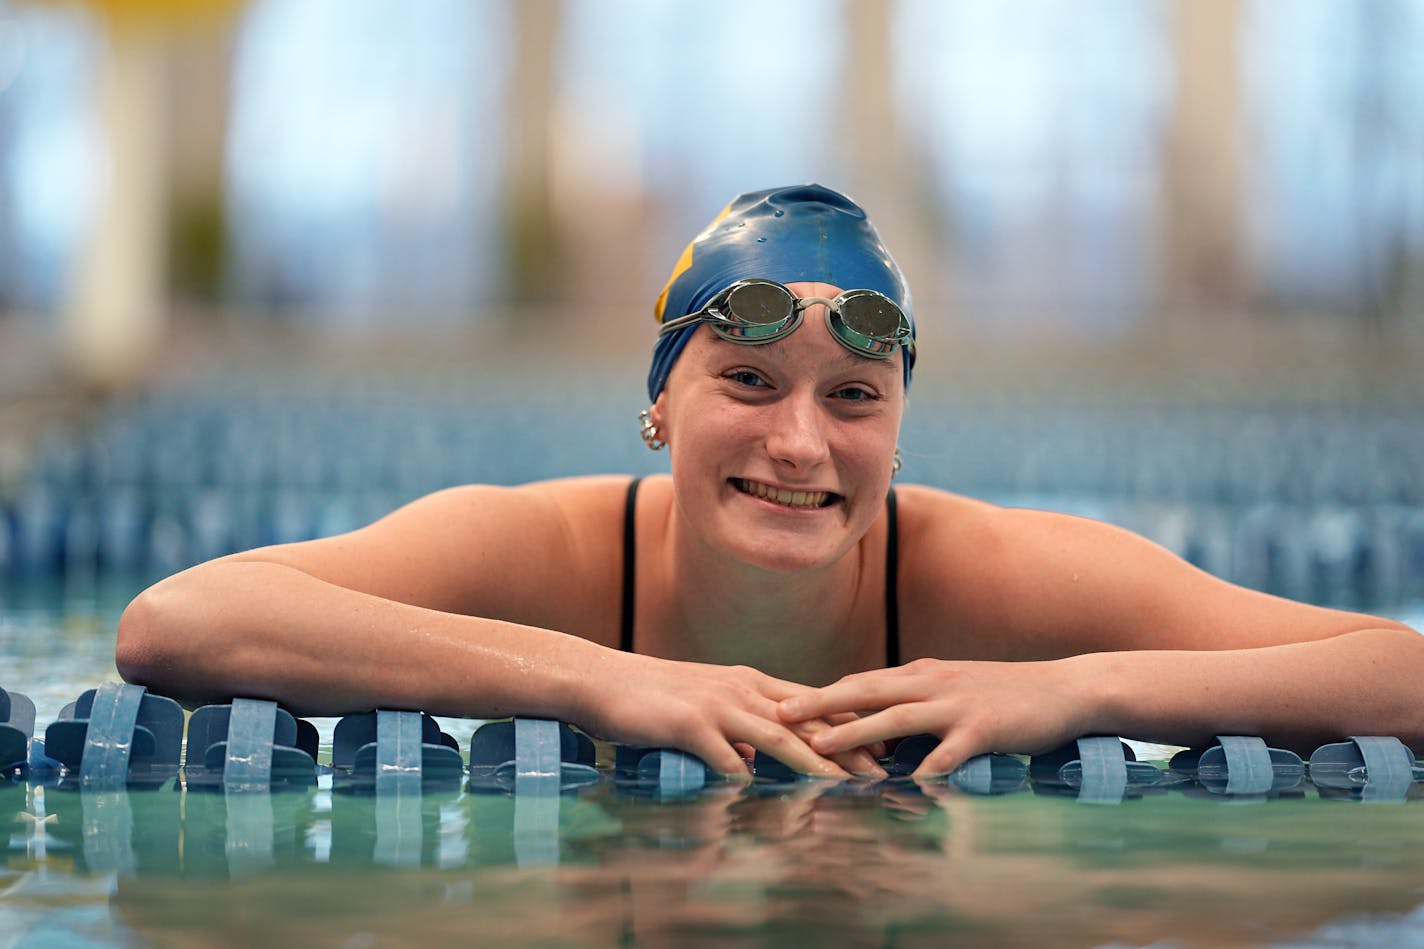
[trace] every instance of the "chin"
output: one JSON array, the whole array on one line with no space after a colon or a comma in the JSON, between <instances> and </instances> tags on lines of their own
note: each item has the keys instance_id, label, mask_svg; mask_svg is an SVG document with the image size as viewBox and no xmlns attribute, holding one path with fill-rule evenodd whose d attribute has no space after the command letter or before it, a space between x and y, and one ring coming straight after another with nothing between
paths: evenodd
<instances>
[{"instance_id":1,"label":"chin","mask_svg":"<svg viewBox=\"0 0 1424 949\"><path fill-rule=\"evenodd\" d=\"M838 557L799 551L783 548L772 549L762 548L758 550L746 552L740 559L752 566L767 572L791 576L827 567L837 561Z\"/></svg>"},{"instance_id":2,"label":"chin","mask_svg":"<svg viewBox=\"0 0 1424 949\"><path fill-rule=\"evenodd\" d=\"M807 529L808 525L800 525L801 529L743 525L733 528L728 547L735 558L749 565L768 572L791 575L825 568L839 562L855 544L842 528L829 533L823 530Z\"/></svg>"}]
</instances>

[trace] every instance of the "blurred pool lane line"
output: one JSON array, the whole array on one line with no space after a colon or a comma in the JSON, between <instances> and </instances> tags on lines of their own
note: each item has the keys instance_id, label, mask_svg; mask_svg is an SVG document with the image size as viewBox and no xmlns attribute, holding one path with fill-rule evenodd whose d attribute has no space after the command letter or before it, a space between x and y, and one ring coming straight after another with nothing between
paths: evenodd
<instances>
[{"instance_id":1,"label":"blurred pool lane line","mask_svg":"<svg viewBox=\"0 0 1424 949\"><path fill-rule=\"evenodd\" d=\"M646 451L637 438L635 415L645 400L646 341L608 333L617 313L580 321L506 319L436 339L336 339L292 331L199 333L175 342L150 380L128 392L89 393L52 375L0 382L0 574L31 576L102 572L162 573L236 549L346 531L432 489L475 481L507 483L586 473L661 471L667 460ZM1214 573L1273 592L1363 608L1424 597L1424 399L1424 373L1407 372L1413 350L1406 346L1387 361L1372 347L1334 349L1296 337L1225 358L1208 373L1204 348L1172 356L1162 343L1091 347L957 342L927 334L902 435L906 479L1003 502L1055 508L1104 518L1144 533Z\"/></svg>"}]
</instances>

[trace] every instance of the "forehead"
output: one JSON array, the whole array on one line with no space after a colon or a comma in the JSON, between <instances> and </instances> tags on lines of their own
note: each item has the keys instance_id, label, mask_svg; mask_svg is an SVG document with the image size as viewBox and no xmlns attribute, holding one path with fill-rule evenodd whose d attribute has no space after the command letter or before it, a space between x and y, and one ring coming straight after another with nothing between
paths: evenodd
<instances>
[{"instance_id":1,"label":"forehead","mask_svg":"<svg viewBox=\"0 0 1424 949\"><path fill-rule=\"evenodd\" d=\"M805 309L801 323L791 334L769 342L752 345L736 343L722 338L705 326L697 327L689 340L682 362L690 356L697 360L720 363L744 360L750 362L774 362L798 371L812 371L828 374L852 373L869 377L902 378L902 352L898 351L886 359L875 359L850 351L834 339L824 320L825 306L816 305Z\"/></svg>"},{"instance_id":2,"label":"forehead","mask_svg":"<svg viewBox=\"0 0 1424 949\"><path fill-rule=\"evenodd\" d=\"M812 297L819 297L834 298L846 289L829 283L805 281L797 281L785 285L797 298Z\"/></svg>"}]
</instances>

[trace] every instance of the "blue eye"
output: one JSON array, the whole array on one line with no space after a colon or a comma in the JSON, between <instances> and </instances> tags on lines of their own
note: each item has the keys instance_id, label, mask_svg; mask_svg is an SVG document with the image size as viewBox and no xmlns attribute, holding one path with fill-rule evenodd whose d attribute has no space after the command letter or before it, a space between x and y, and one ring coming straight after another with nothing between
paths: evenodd
<instances>
[{"instance_id":1,"label":"blue eye","mask_svg":"<svg viewBox=\"0 0 1424 949\"><path fill-rule=\"evenodd\" d=\"M752 387L761 387L766 385L765 381L760 375L755 372L750 370L743 369L733 371L727 374L727 378L741 385Z\"/></svg>"},{"instance_id":2,"label":"blue eye","mask_svg":"<svg viewBox=\"0 0 1424 949\"><path fill-rule=\"evenodd\" d=\"M848 401L868 401L876 398L875 394L865 389L859 387L849 386L838 390L834 393L835 397L841 399Z\"/></svg>"}]
</instances>

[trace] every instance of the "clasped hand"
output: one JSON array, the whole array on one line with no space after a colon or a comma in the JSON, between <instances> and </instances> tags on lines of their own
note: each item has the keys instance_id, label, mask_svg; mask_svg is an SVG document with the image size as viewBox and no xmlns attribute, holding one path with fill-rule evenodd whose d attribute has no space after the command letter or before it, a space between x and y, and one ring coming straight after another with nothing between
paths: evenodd
<instances>
[{"instance_id":1,"label":"clasped hand","mask_svg":"<svg viewBox=\"0 0 1424 949\"><path fill-rule=\"evenodd\" d=\"M894 738L931 733L941 742L919 765L915 777L948 773L975 755L990 752L1033 754L1051 750L1092 728L1083 718L1083 704L1073 700L1072 679L1063 662L957 662L922 658L903 666L849 675L828 686L781 699L777 714L791 727L808 722L834 722L808 736L809 747L819 754L831 758L853 749Z\"/></svg>"},{"instance_id":2,"label":"clasped hand","mask_svg":"<svg viewBox=\"0 0 1424 949\"><path fill-rule=\"evenodd\" d=\"M778 703L795 696L814 694L809 687L776 678L749 667L676 661L618 652L610 657L606 675L592 677L598 683L575 719L595 735L625 743L678 748L692 752L718 772L733 777L747 777L745 758L755 751L763 751L802 773L826 777L845 777L850 774L883 777L885 773L875 760L885 746L873 740L841 746L830 752L817 751L811 743L819 734L856 720L854 713L808 714L788 722L778 714Z\"/></svg>"},{"instance_id":3,"label":"clasped hand","mask_svg":"<svg viewBox=\"0 0 1424 949\"><path fill-rule=\"evenodd\" d=\"M700 756L709 766L726 775L746 776L744 757L755 748L803 773L826 777L885 776L875 757L883 754L886 740L921 734L934 734L941 742L918 766L916 777L948 773L973 756L992 751L1031 754L1048 751L1090 729L1082 702L1074 699L1073 679L1063 662L963 662L923 659L898 667L853 674L819 689L785 681L745 666L723 666L620 654L617 661L634 665L622 681L638 687L603 687L582 723L598 735L629 743L682 748Z\"/></svg>"}]
</instances>

